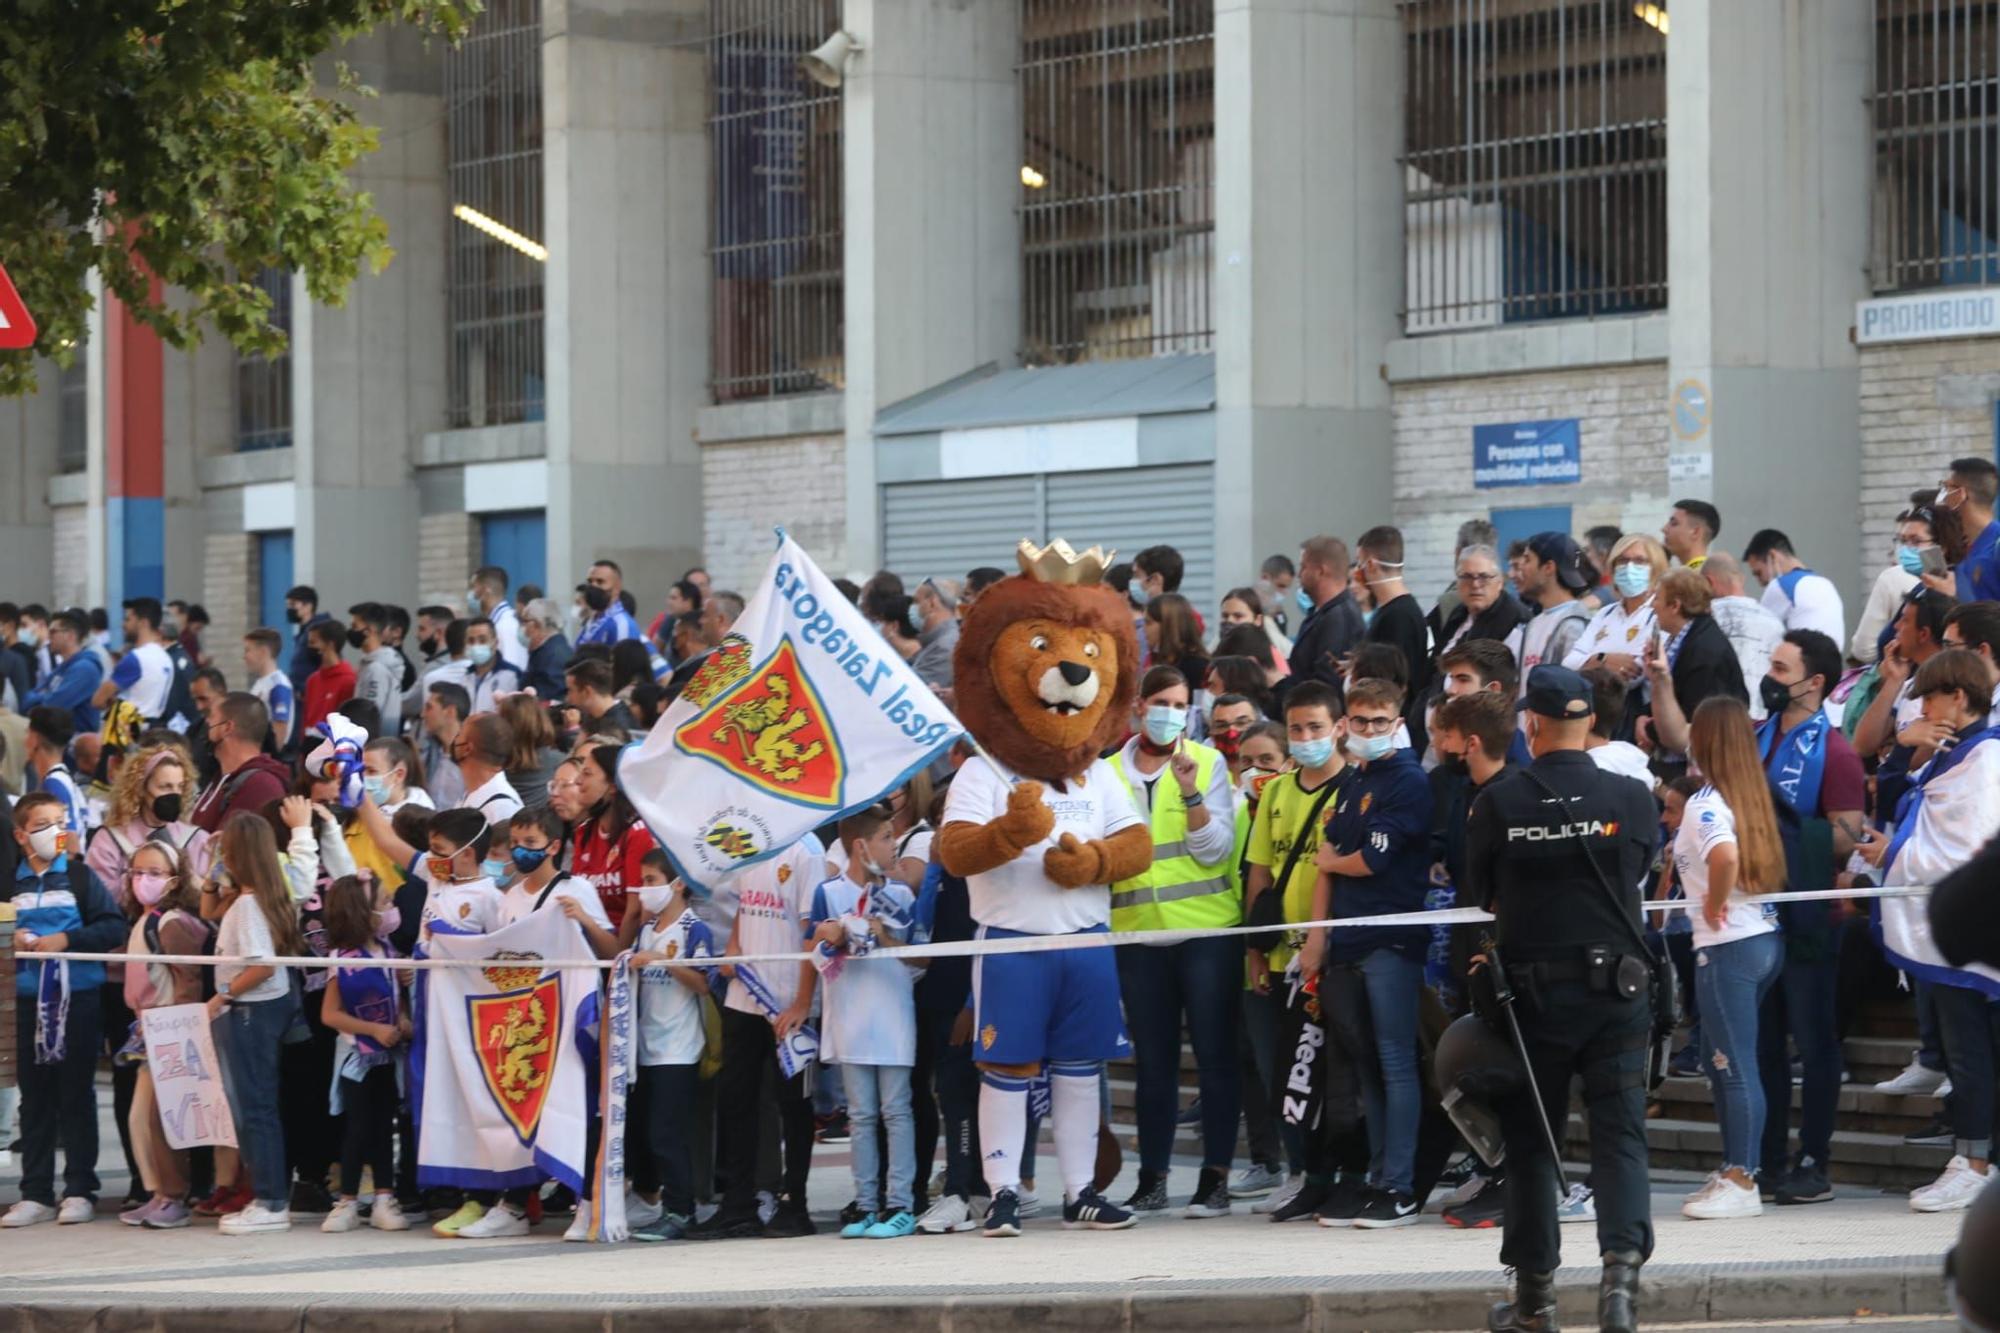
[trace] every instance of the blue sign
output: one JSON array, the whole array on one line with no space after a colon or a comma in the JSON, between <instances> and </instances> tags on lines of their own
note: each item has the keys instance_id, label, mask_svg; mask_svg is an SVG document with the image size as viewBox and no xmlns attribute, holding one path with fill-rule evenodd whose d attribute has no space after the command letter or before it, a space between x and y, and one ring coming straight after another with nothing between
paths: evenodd
<instances>
[{"instance_id":1,"label":"blue sign","mask_svg":"<svg viewBox=\"0 0 2000 1333\"><path fill-rule=\"evenodd\" d=\"M1473 469L1475 486L1480 489L1535 485L1570 484L1581 482L1580 429L1577 419L1474 426L1473 435Z\"/></svg>"}]
</instances>

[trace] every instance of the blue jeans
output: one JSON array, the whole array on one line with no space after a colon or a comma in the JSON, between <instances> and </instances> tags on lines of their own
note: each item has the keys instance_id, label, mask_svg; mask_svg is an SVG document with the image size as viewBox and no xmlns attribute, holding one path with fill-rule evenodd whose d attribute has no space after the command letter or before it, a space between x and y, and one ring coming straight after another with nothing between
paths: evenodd
<instances>
[{"instance_id":1,"label":"blue jeans","mask_svg":"<svg viewBox=\"0 0 2000 1333\"><path fill-rule=\"evenodd\" d=\"M1723 1142L1723 1168L1738 1167L1753 1174L1759 1169L1767 1101L1758 1070L1758 1017L1764 998L1778 977L1783 965L1783 937L1775 931L1697 950L1697 984L1706 1045L1705 1054Z\"/></svg>"},{"instance_id":2,"label":"blue jeans","mask_svg":"<svg viewBox=\"0 0 2000 1333\"><path fill-rule=\"evenodd\" d=\"M2000 1060L2000 1009L1979 990L1937 983L1930 987L1952 1089L1947 1116L1953 1127L1956 1153L1972 1159L1991 1159L1996 1113L1996 1060Z\"/></svg>"},{"instance_id":3,"label":"blue jeans","mask_svg":"<svg viewBox=\"0 0 2000 1333\"><path fill-rule=\"evenodd\" d=\"M1781 963L1779 982L1771 987L1760 1016L1759 1061L1766 1106L1761 1158L1777 1167L1787 1160L1790 1093L1790 1061L1785 1049L1788 1032L1803 1065L1799 1142L1801 1156L1812 1158L1823 1171L1829 1162L1844 1061L1837 1025L1838 955L1829 949L1822 957Z\"/></svg>"},{"instance_id":4,"label":"blue jeans","mask_svg":"<svg viewBox=\"0 0 2000 1333\"><path fill-rule=\"evenodd\" d=\"M1378 1060L1363 1063L1360 1071L1371 1159L1368 1178L1377 1189L1407 1194L1412 1191L1414 1158L1421 1112L1421 1085L1417 1053L1418 999L1424 976L1424 961L1383 948L1366 955L1360 966L1368 997Z\"/></svg>"},{"instance_id":5,"label":"blue jeans","mask_svg":"<svg viewBox=\"0 0 2000 1333\"><path fill-rule=\"evenodd\" d=\"M282 1040L298 1004L292 995L264 1001L236 1003L225 1008L214 1026L241 1157L256 1200L272 1209L288 1208L290 1175L279 1109L279 1067Z\"/></svg>"},{"instance_id":6,"label":"blue jeans","mask_svg":"<svg viewBox=\"0 0 2000 1333\"><path fill-rule=\"evenodd\" d=\"M1141 1169L1164 1175L1169 1167L1177 1119L1183 1020L1198 1064L1204 1166L1226 1170L1233 1159L1240 1112L1241 1087L1238 1054L1238 1027L1243 985L1244 952L1239 938L1227 936L1192 940L1167 946L1125 945L1117 947L1117 967L1126 1019L1137 1065L1135 1092Z\"/></svg>"},{"instance_id":7,"label":"blue jeans","mask_svg":"<svg viewBox=\"0 0 2000 1333\"><path fill-rule=\"evenodd\" d=\"M894 1212L911 1208L916 1164L914 1158L914 1125L911 1096L911 1067L905 1066L841 1064L851 1131L851 1169L856 1189L856 1201L865 1212ZM886 1127L889 1161L884 1209L881 1162L879 1157L878 1126Z\"/></svg>"}]
</instances>

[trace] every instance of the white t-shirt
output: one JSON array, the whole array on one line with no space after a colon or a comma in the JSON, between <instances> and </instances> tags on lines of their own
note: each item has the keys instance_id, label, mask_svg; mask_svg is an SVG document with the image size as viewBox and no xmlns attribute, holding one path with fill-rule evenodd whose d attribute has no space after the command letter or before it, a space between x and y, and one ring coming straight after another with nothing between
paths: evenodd
<instances>
[{"instance_id":1,"label":"white t-shirt","mask_svg":"<svg viewBox=\"0 0 2000 1333\"><path fill-rule=\"evenodd\" d=\"M521 639L518 617L510 601L503 598L494 608L488 618L495 631L497 653L503 663L518 672L525 672L528 661L528 651Z\"/></svg>"},{"instance_id":2,"label":"white t-shirt","mask_svg":"<svg viewBox=\"0 0 2000 1333\"><path fill-rule=\"evenodd\" d=\"M615 933L616 929L604 909L601 897L591 884L574 876L561 874L549 884L540 889L530 889L522 882L518 881L503 891L499 914L499 926L514 924L537 910L536 904L546 890L548 896L542 903L542 910L561 911L559 900L572 899L579 903L594 923L607 931Z\"/></svg>"},{"instance_id":3,"label":"white t-shirt","mask_svg":"<svg viewBox=\"0 0 2000 1333\"><path fill-rule=\"evenodd\" d=\"M643 968L638 983L637 1062L643 1066L697 1064L703 1055L706 1039L700 1003L701 993L691 990L660 966ZM692 909L685 909L676 921L663 929L649 920L640 930L636 947L641 952L662 952L670 958L710 957L716 953L709 931Z\"/></svg>"},{"instance_id":4,"label":"white t-shirt","mask_svg":"<svg viewBox=\"0 0 2000 1333\"><path fill-rule=\"evenodd\" d=\"M1774 580L1763 589L1761 604L1784 623L1786 630L1814 630L1827 635L1837 645L1846 641L1843 603L1837 588L1827 577L1813 573L1805 573L1794 584L1792 595L1788 596L1779 580Z\"/></svg>"},{"instance_id":5,"label":"white t-shirt","mask_svg":"<svg viewBox=\"0 0 2000 1333\"><path fill-rule=\"evenodd\" d=\"M1636 658L1643 654L1647 637L1653 633L1656 625L1652 600L1650 596L1628 615L1622 602L1615 601L1596 613L1561 663L1572 669L1581 669L1590 657L1603 653L1623 654Z\"/></svg>"},{"instance_id":6,"label":"white t-shirt","mask_svg":"<svg viewBox=\"0 0 2000 1333\"><path fill-rule=\"evenodd\" d=\"M1650 769L1648 757L1642 749L1628 742L1612 741L1587 751L1590 758L1603 771L1627 777L1643 783L1650 792L1656 781Z\"/></svg>"},{"instance_id":7,"label":"white t-shirt","mask_svg":"<svg viewBox=\"0 0 2000 1333\"><path fill-rule=\"evenodd\" d=\"M811 890L826 879L824 854L816 837L809 834L780 853L729 875L737 892L734 945L741 955L804 953ZM782 1010L798 996L799 965L791 962L752 964ZM765 1011L753 1001L740 980L732 980L724 1003L727 1008L763 1017Z\"/></svg>"},{"instance_id":8,"label":"white t-shirt","mask_svg":"<svg viewBox=\"0 0 2000 1333\"><path fill-rule=\"evenodd\" d=\"M507 822L523 808L523 804L503 772L497 772L492 778L475 790L468 792L455 808L478 809L485 817L489 827Z\"/></svg>"},{"instance_id":9,"label":"white t-shirt","mask_svg":"<svg viewBox=\"0 0 2000 1333\"><path fill-rule=\"evenodd\" d=\"M228 908L220 925L214 950L218 956L273 957L278 953L266 916L254 895L245 890ZM233 996L238 1002L259 1002L283 998L290 992L289 967L277 966L265 980ZM217 963L217 982L232 982L252 964Z\"/></svg>"},{"instance_id":10,"label":"white t-shirt","mask_svg":"<svg viewBox=\"0 0 2000 1333\"><path fill-rule=\"evenodd\" d=\"M275 669L251 683L250 692L265 704L270 723L289 726L296 716L294 688L288 676L282 671Z\"/></svg>"},{"instance_id":11,"label":"white t-shirt","mask_svg":"<svg viewBox=\"0 0 2000 1333\"><path fill-rule=\"evenodd\" d=\"M851 957L823 987L821 1053L828 1063L897 1066L914 1066L916 1038L913 992L914 975L906 964L892 957ZM871 900L879 898L890 914L907 922L915 899L906 885L892 879L869 891L843 875L827 880L814 892L809 917L812 924L858 914L865 892ZM907 940L908 928L890 932L899 943Z\"/></svg>"},{"instance_id":12,"label":"white t-shirt","mask_svg":"<svg viewBox=\"0 0 2000 1333\"><path fill-rule=\"evenodd\" d=\"M1737 843L1733 814L1719 792L1706 785L1688 800L1674 847L1676 873L1689 904L1688 913L1693 928L1693 943L1697 949L1753 937L1774 931L1775 905L1743 902L1750 894L1740 880L1727 901L1724 926L1719 932L1708 925L1703 907L1709 891L1708 854L1718 846Z\"/></svg>"},{"instance_id":13,"label":"white t-shirt","mask_svg":"<svg viewBox=\"0 0 2000 1333\"><path fill-rule=\"evenodd\" d=\"M428 857L418 856L409 874L425 883L428 889L421 916L421 939L427 941L434 932L464 935L491 933L505 923L503 916L504 896L493 880L484 876L464 882L440 883L431 878Z\"/></svg>"},{"instance_id":14,"label":"white t-shirt","mask_svg":"<svg viewBox=\"0 0 2000 1333\"><path fill-rule=\"evenodd\" d=\"M1043 799L1056 816L1050 835L1007 864L968 879L972 917L984 926L1038 934L1072 933L1109 924L1109 885L1064 889L1045 876L1042 858L1066 832L1084 841L1106 838L1132 826L1143 826L1124 783L1106 761L1098 759L1064 791L1044 782ZM983 757L963 765L951 784L943 822L986 824L1006 811L1009 793L1019 779Z\"/></svg>"},{"instance_id":15,"label":"white t-shirt","mask_svg":"<svg viewBox=\"0 0 2000 1333\"><path fill-rule=\"evenodd\" d=\"M119 686L119 696L134 705L148 721L159 719L164 711L174 681L174 666L171 658L162 644L149 642L132 647L113 670L112 677Z\"/></svg>"}]
</instances>

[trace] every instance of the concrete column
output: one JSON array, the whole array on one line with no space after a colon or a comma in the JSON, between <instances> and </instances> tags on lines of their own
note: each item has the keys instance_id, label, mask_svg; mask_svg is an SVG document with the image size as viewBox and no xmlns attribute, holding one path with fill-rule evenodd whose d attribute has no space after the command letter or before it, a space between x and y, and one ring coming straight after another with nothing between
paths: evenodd
<instances>
[{"instance_id":1,"label":"concrete column","mask_svg":"<svg viewBox=\"0 0 2000 1333\"><path fill-rule=\"evenodd\" d=\"M1668 44L1668 181L1670 492L1714 500L1723 512L1723 547L1738 553L1754 531L1767 525L1787 532L1803 560L1835 581L1853 613L1865 591L1853 529L1859 506L1858 368L1847 334L1856 300L1866 296L1872 152L1863 91L1869 86L1870 7L1865 0L1675 0Z\"/></svg>"},{"instance_id":2,"label":"concrete column","mask_svg":"<svg viewBox=\"0 0 2000 1333\"><path fill-rule=\"evenodd\" d=\"M1403 223L1398 161L1402 123L1402 34L1394 0L1216 0L1215 303L1217 372L1216 564L1219 587L1251 576L1262 557L1324 531L1352 538L1390 512L1392 462L1390 396L1380 370L1387 342L1398 335Z\"/></svg>"},{"instance_id":3,"label":"concrete column","mask_svg":"<svg viewBox=\"0 0 2000 1333\"><path fill-rule=\"evenodd\" d=\"M548 587L563 591L580 581L594 557L615 558L638 595L657 598L669 582L701 559L702 521L699 450L694 438L696 413L708 400L709 350L707 78L705 0L546 0L544 7L544 170L549 257L546 290Z\"/></svg>"},{"instance_id":4,"label":"concrete column","mask_svg":"<svg viewBox=\"0 0 2000 1333\"><path fill-rule=\"evenodd\" d=\"M362 598L417 604L417 501L411 466L418 440L446 425L445 227L450 225L445 191L442 65L438 50L412 30L390 26L349 45L341 55L379 95L359 105L360 114L379 129L379 149L356 166L356 187L370 192L396 253L385 271L360 275L338 308L312 304L301 277L294 276L292 358L294 487L294 578L318 587L324 607L337 615Z\"/></svg>"},{"instance_id":5,"label":"concrete column","mask_svg":"<svg viewBox=\"0 0 2000 1333\"><path fill-rule=\"evenodd\" d=\"M878 409L986 364L1012 365L1018 357L1020 314L1019 180L1022 128L1016 65L1021 55L1017 5L996 0L846 0L844 25L866 48L850 60L843 89L844 248L847 559L850 570L874 570L882 558L872 429Z\"/></svg>"},{"instance_id":6,"label":"concrete column","mask_svg":"<svg viewBox=\"0 0 2000 1333\"><path fill-rule=\"evenodd\" d=\"M60 369L51 360L37 362L38 390L32 395L0 400L0 570L7 570L5 598L16 601L50 601L54 585L53 534L48 505L49 478L55 470L60 421Z\"/></svg>"}]
</instances>

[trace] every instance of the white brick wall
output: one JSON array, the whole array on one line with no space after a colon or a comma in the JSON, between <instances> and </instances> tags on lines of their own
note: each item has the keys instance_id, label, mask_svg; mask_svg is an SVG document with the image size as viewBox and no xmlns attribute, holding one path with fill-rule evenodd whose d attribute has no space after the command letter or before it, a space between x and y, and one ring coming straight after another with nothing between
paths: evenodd
<instances>
[{"instance_id":1,"label":"white brick wall","mask_svg":"<svg viewBox=\"0 0 2000 1333\"><path fill-rule=\"evenodd\" d=\"M88 536L87 507L83 505L68 505L51 508L52 526L54 586L52 607L86 606L88 591Z\"/></svg>"},{"instance_id":2,"label":"white brick wall","mask_svg":"<svg viewBox=\"0 0 2000 1333\"><path fill-rule=\"evenodd\" d=\"M240 639L252 627L258 598L259 576L258 544L255 535L240 533L210 533L204 538L203 603L212 621L202 644L209 658L234 681L241 674Z\"/></svg>"},{"instance_id":3,"label":"white brick wall","mask_svg":"<svg viewBox=\"0 0 2000 1333\"><path fill-rule=\"evenodd\" d=\"M839 436L804 436L791 438L703 445L702 480L705 510L704 561L714 588L736 590L747 596L764 571L773 549L773 527L783 526L831 577L846 572L846 485L844 439Z\"/></svg>"},{"instance_id":4,"label":"white brick wall","mask_svg":"<svg viewBox=\"0 0 2000 1333\"><path fill-rule=\"evenodd\" d=\"M1407 577L1412 591L1427 604L1451 577L1451 556L1458 525L1496 509L1569 504L1575 534L1604 523L1657 533L1668 507L1665 461L1668 439L1666 368L1662 362L1605 368L1401 383L1392 388L1394 448L1394 519L1405 535ZM1582 482L1570 485L1474 489L1472 474L1473 429L1476 425L1571 418L1580 420Z\"/></svg>"},{"instance_id":5,"label":"white brick wall","mask_svg":"<svg viewBox=\"0 0 2000 1333\"><path fill-rule=\"evenodd\" d=\"M477 564L479 545L478 520L474 516L461 513L444 513L424 516L419 523L419 555L418 582L421 603L427 604L434 599L453 606L461 606L468 581Z\"/></svg>"},{"instance_id":6,"label":"white brick wall","mask_svg":"<svg viewBox=\"0 0 2000 1333\"><path fill-rule=\"evenodd\" d=\"M1995 445L1994 400L2000 393L2000 338L1869 346L1859 349L1862 525L1860 535L1862 568L1871 575L1884 565L1893 536L1895 515L1907 507L1911 491L1932 489L1955 457L1993 457Z\"/></svg>"}]
</instances>

